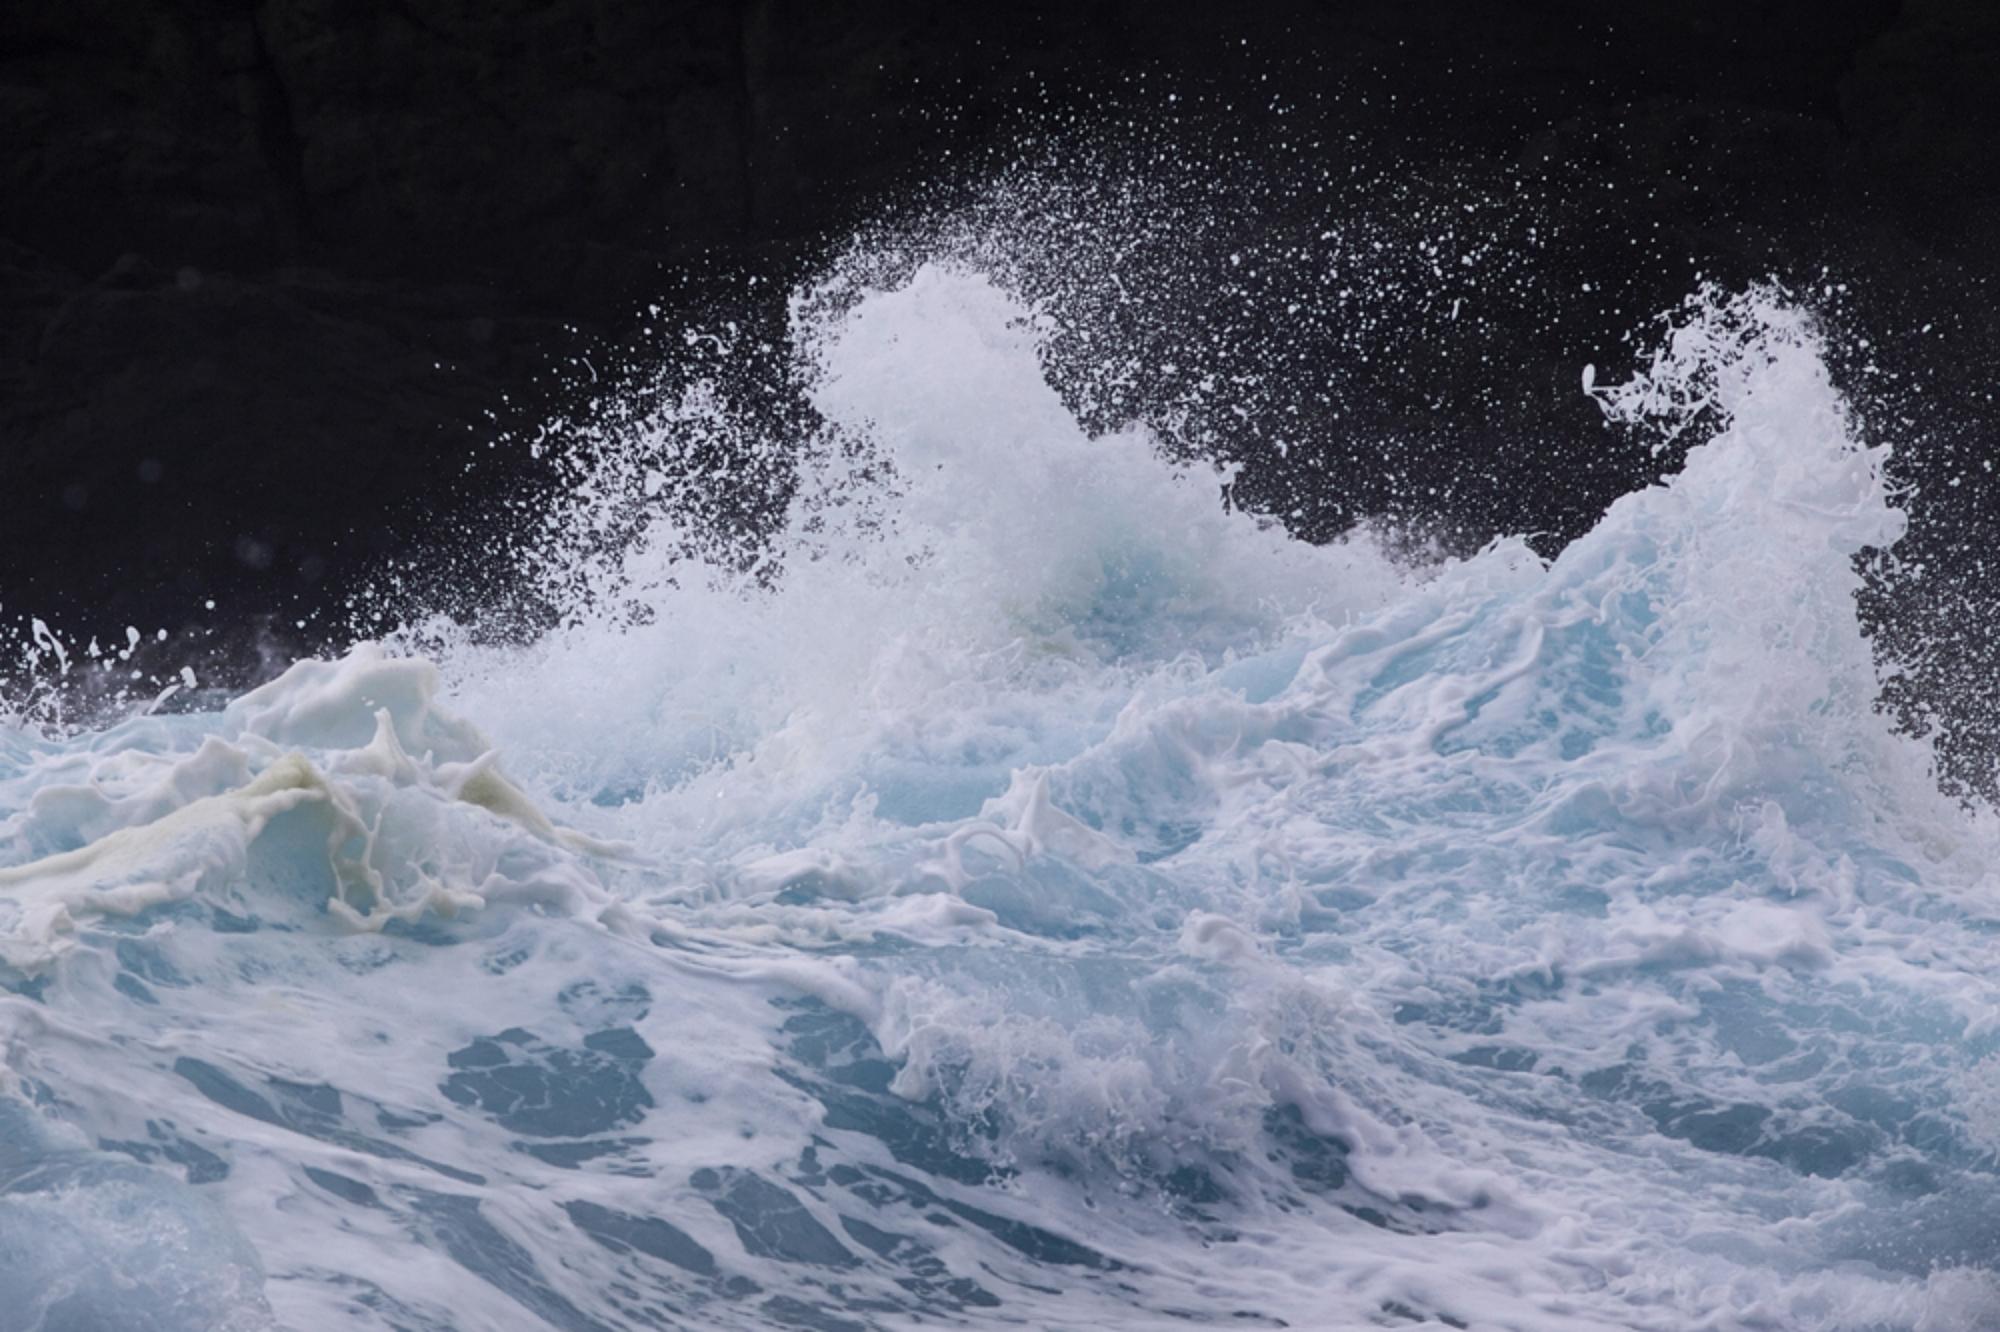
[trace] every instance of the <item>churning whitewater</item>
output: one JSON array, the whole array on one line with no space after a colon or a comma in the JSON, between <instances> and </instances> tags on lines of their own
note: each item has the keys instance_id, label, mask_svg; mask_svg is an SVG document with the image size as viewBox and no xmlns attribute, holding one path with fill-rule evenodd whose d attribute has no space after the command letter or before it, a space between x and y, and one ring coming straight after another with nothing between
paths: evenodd
<instances>
[{"instance_id":1,"label":"churning whitewater","mask_svg":"<svg viewBox=\"0 0 2000 1332\"><path fill-rule=\"evenodd\" d=\"M223 707L61 735L18 725L0 737L0 1327L15 1329L1443 1326L1484 1329L1979 1329L2000 1318L2000 927L1992 825L1934 790L1928 750L1876 714L1877 668L1855 618L1856 556L1900 535L1881 448L1856 437L1810 318L1767 293L1695 300L1636 380L1584 386L1614 418L1716 426L1667 482L1627 496L1551 562L1518 541L1412 569L1363 536L1317 548L1223 502L1215 468L1168 461L1143 429L1090 438L1042 375L1039 316L977 269L936 263L849 301L795 300L794 350L828 430L802 457L787 517L753 560L704 556L677 473L646 461L726 426L730 404L696 385L658 419L647 456L609 457L549 514L548 586L591 591L526 647L439 617L285 674ZM616 542L619 495L662 500Z\"/></svg>"}]
</instances>

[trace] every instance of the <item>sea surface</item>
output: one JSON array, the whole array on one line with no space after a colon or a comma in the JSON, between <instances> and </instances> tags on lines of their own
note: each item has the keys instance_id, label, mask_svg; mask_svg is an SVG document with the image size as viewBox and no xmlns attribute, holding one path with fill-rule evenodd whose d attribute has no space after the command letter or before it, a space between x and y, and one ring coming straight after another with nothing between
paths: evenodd
<instances>
[{"instance_id":1,"label":"sea surface","mask_svg":"<svg viewBox=\"0 0 2000 1332\"><path fill-rule=\"evenodd\" d=\"M441 614L393 627L230 700L194 694L91 727L10 723L0 750L0 1329L31 1330L1181 1327L1959 1331L2000 1326L2000 843L1993 818L1937 793L1930 750L1877 713L1878 666L1856 620L1857 555L1893 546L1904 524L1884 463L1832 386L1816 321L1773 291L1698 294L1623 382L1580 382L1610 416L1698 430L1667 480L1626 496L1552 560L1509 538L1462 558L1417 558L1363 532L1317 547L1223 501L1229 476L1136 428L1089 434L1044 375L1045 319L997 273L940 261L834 299L798 292L788 347L824 424L753 556L700 524L698 445L730 430L730 403L696 384L552 503L525 573L562 612L525 637ZM36 635L44 672L93 669L88 650Z\"/></svg>"}]
</instances>

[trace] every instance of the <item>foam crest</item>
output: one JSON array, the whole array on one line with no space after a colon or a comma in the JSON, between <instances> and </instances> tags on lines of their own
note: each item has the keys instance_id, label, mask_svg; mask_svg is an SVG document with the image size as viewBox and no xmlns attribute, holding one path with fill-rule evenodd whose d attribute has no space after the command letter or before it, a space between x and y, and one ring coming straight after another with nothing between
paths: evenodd
<instances>
[{"instance_id":1,"label":"foam crest","mask_svg":"<svg viewBox=\"0 0 2000 1332\"><path fill-rule=\"evenodd\" d=\"M596 540L602 521L579 523L570 555L548 554L554 585L595 587L598 597L526 652L469 647L449 626L429 625L453 688L473 715L495 719L503 748L537 763L559 789L614 801L698 789L704 806L780 798L850 800L857 767L903 748L914 728L969 728L931 741L997 746L996 759L1031 738L981 717L986 708L1029 717L1058 680L1114 709L1141 679L1212 661L1382 605L1403 582L1392 563L1366 541L1317 549L1289 540L1278 526L1219 504L1223 476L1206 464L1174 465L1140 429L1094 439L1081 430L1041 375L1036 355L1037 315L983 274L926 266L904 288L795 301L795 351L826 433L802 452L800 480L782 526L753 570L689 554L680 514L665 510L606 572ZM693 415L681 397L652 421L646 439L687 435L670 448L684 456L717 431L743 435L709 390Z\"/></svg>"},{"instance_id":2,"label":"foam crest","mask_svg":"<svg viewBox=\"0 0 2000 1332\"><path fill-rule=\"evenodd\" d=\"M580 910L603 895L574 853L621 854L621 848L559 828L499 769L497 757L472 728L434 705L436 671L426 662L394 658L366 645L335 661L304 661L228 706L205 736L185 726L138 725L146 741L194 743L193 752L118 746L82 762L56 760L59 782L33 772L9 784L35 787L25 809L8 821L9 841L30 848L65 847L0 871L0 961L24 973L39 970L70 944L79 925L93 916L133 916L198 897L264 915L284 906L244 892L255 844L275 822L289 818L284 839L310 856L293 869L308 885L324 883L325 899L304 901L361 930L500 900L539 901ZM551 854L527 858L504 828L552 847Z\"/></svg>"}]
</instances>

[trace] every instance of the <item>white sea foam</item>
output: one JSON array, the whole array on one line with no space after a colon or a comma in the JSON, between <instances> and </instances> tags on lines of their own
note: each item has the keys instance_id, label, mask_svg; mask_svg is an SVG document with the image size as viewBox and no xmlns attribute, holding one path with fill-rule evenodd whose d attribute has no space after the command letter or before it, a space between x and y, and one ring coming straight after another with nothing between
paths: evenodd
<instances>
[{"instance_id":1,"label":"white sea foam","mask_svg":"<svg viewBox=\"0 0 2000 1332\"><path fill-rule=\"evenodd\" d=\"M0 1161L82 1160L157 1199L147 1235L198 1234L187 1261L127 1265L122 1307L156 1307L155 1325L447 1327L900 1326L912 1323L1367 1326L1433 1318L1478 1328L1983 1328L1997 1305L1990 1071L1997 1043L1991 824L1937 796L1922 748L1876 715L1874 664L1854 618L1854 554L1900 534L1879 448L1855 439L1808 320L1765 293L1698 300L1645 376L1591 393L1625 418L1726 421L1666 483L1626 497L1550 564L1512 540L1415 576L1363 539L1316 549L1222 503L1214 469L1165 462L1143 431L1088 438L1040 374L1037 316L976 270L929 266L900 288L796 303L796 352L828 428L761 563L694 559L672 506L606 550L662 455L686 459L736 424L712 388L682 395L565 507L541 574L582 598L535 644L496 648L442 619L334 662L306 662L217 714L144 718L73 740L12 738L0 769L1 1033L21 1142L80 1132L85 1148L0 1146ZM0 1236L45 1268L95 1244L90 1197L63 1193L61 1236L18 1220L55 1197L0 1179Z\"/></svg>"}]
</instances>

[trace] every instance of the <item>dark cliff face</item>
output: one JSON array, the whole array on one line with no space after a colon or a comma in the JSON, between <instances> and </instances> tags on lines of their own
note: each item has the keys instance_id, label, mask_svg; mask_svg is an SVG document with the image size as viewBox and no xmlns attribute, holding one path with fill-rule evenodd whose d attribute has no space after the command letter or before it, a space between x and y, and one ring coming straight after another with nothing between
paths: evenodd
<instances>
[{"instance_id":1,"label":"dark cliff face","mask_svg":"<svg viewBox=\"0 0 2000 1332\"><path fill-rule=\"evenodd\" d=\"M1796 239L1829 234L1928 301L1943 292L1980 307L1998 191L2000 24L1984 4L1829 0L1825 3L1364 3L972 5L571 0L14 0L0 18L0 610L172 624L212 595L246 618L316 604L384 552L411 548L426 514L478 505L462 474L500 432L547 410L546 371L568 353L627 336L641 307L698 274L703 255L782 274L895 190L1016 133L1125 97L1141 76L1203 93L1222 117L1343 83L1394 90L1408 115L1380 101L1364 126L1405 162L1474 172L1493 162L1560 162L1627 186L1577 244L1615 260L1631 232L1672 228L1698 267L1751 272ZM1520 335L1566 388L1576 337L1524 325ZM1686 275L1661 274L1663 300Z\"/></svg>"}]
</instances>

